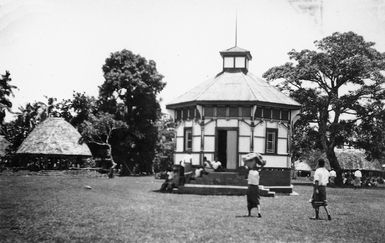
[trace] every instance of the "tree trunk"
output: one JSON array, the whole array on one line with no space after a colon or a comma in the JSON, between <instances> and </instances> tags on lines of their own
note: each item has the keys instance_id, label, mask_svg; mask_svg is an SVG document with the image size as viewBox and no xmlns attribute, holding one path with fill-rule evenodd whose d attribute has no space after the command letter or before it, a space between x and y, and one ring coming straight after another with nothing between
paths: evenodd
<instances>
[{"instance_id":1,"label":"tree trunk","mask_svg":"<svg viewBox=\"0 0 385 243\"><path fill-rule=\"evenodd\" d=\"M335 170L337 175L335 180L335 184L338 185L342 185L342 171L339 163L335 154L334 147L335 146L329 146L326 151L327 158L329 161L331 167Z\"/></svg>"}]
</instances>

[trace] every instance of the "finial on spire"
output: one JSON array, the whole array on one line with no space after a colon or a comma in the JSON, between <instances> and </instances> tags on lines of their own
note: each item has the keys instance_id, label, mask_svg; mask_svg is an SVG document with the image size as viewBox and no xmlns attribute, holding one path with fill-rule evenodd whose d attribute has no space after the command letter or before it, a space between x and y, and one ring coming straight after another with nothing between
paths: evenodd
<instances>
[{"instance_id":1,"label":"finial on spire","mask_svg":"<svg viewBox=\"0 0 385 243\"><path fill-rule=\"evenodd\" d=\"M236 14L235 29L235 46L237 46L237 12L236 10Z\"/></svg>"}]
</instances>

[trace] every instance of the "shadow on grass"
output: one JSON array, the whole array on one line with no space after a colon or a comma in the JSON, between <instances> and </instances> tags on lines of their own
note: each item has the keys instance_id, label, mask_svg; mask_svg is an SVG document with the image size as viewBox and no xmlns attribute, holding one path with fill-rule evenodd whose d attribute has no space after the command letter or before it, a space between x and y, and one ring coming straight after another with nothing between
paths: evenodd
<instances>
[{"instance_id":1,"label":"shadow on grass","mask_svg":"<svg viewBox=\"0 0 385 243\"><path fill-rule=\"evenodd\" d=\"M234 217L237 218L249 218L258 217L255 215L250 215L252 216L244 215L238 215Z\"/></svg>"}]
</instances>

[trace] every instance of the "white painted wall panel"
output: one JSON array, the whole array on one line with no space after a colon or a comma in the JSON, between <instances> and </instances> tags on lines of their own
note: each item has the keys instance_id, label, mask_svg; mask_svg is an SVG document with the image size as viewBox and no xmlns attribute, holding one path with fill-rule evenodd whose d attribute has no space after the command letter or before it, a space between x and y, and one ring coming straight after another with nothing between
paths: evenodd
<instances>
[{"instance_id":1,"label":"white painted wall panel","mask_svg":"<svg viewBox=\"0 0 385 243\"><path fill-rule=\"evenodd\" d=\"M185 124L184 123L185 127L192 127L193 122L191 121L186 121L184 122Z\"/></svg>"},{"instance_id":2,"label":"white painted wall panel","mask_svg":"<svg viewBox=\"0 0 385 243\"><path fill-rule=\"evenodd\" d=\"M192 154L192 165L199 165L200 163L200 154Z\"/></svg>"},{"instance_id":3,"label":"white painted wall panel","mask_svg":"<svg viewBox=\"0 0 385 243\"><path fill-rule=\"evenodd\" d=\"M254 140L254 152L263 153L265 152L265 139L263 138L255 137Z\"/></svg>"},{"instance_id":4,"label":"white painted wall panel","mask_svg":"<svg viewBox=\"0 0 385 243\"><path fill-rule=\"evenodd\" d=\"M205 135L215 135L215 122L212 122L208 124L205 126Z\"/></svg>"},{"instance_id":5,"label":"white painted wall panel","mask_svg":"<svg viewBox=\"0 0 385 243\"><path fill-rule=\"evenodd\" d=\"M194 122L193 126L192 130L193 128L193 135L200 135L201 133L201 129L200 125Z\"/></svg>"},{"instance_id":6,"label":"white painted wall panel","mask_svg":"<svg viewBox=\"0 0 385 243\"><path fill-rule=\"evenodd\" d=\"M263 157L266 161L266 166L264 167L273 167L288 168L288 157L286 156L279 156L267 155L263 155Z\"/></svg>"},{"instance_id":7,"label":"white painted wall panel","mask_svg":"<svg viewBox=\"0 0 385 243\"><path fill-rule=\"evenodd\" d=\"M250 150L250 138L248 137L239 137L239 152L249 152Z\"/></svg>"},{"instance_id":8,"label":"white painted wall panel","mask_svg":"<svg viewBox=\"0 0 385 243\"><path fill-rule=\"evenodd\" d=\"M283 125L279 125L278 136L280 138L287 138L288 134L288 130L287 127L286 127Z\"/></svg>"},{"instance_id":9,"label":"white painted wall panel","mask_svg":"<svg viewBox=\"0 0 385 243\"><path fill-rule=\"evenodd\" d=\"M242 135L250 136L251 132L251 129L249 125L243 122L239 122L239 134Z\"/></svg>"},{"instance_id":10,"label":"white painted wall panel","mask_svg":"<svg viewBox=\"0 0 385 243\"><path fill-rule=\"evenodd\" d=\"M260 136L265 137L266 131L266 129L265 122L262 122L262 123L255 127L254 130L254 136Z\"/></svg>"},{"instance_id":11,"label":"white painted wall panel","mask_svg":"<svg viewBox=\"0 0 385 243\"><path fill-rule=\"evenodd\" d=\"M183 123L180 123L178 127L176 128L176 132L177 136L184 136L183 132L184 134L184 127Z\"/></svg>"},{"instance_id":12,"label":"white painted wall panel","mask_svg":"<svg viewBox=\"0 0 385 243\"><path fill-rule=\"evenodd\" d=\"M278 154L287 154L287 140L285 139L278 139L278 146L277 144L278 148Z\"/></svg>"},{"instance_id":13,"label":"white painted wall panel","mask_svg":"<svg viewBox=\"0 0 385 243\"><path fill-rule=\"evenodd\" d=\"M184 139L180 137L179 139L179 136L176 140L176 152L183 152L183 145Z\"/></svg>"},{"instance_id":14,"label":"white painted wall panel","mask_svg":"<svg viewBox=\"0 0 385 243\"><path fill-rule=\"evenodd\" d=\"M201 137L193 137L192 146L193 146L192 149L193 147L192 151L194 152L198 152L200 151L201 141Z\"/></svg>"},{"instance_id":15,"label":"white painted wall panel","mask_svg":"<svg viewBox=\"0 0 385 243\"><path fill-rule=\"evenodd\" d=\"M278 122L273 122L267 121L266 124L267 128L273 128L277 129L278 127Z\"/></svg>"},{"instance_id":16,"label":"white painted wall panel","mask_svg":"<svg viewBox=\"0 0 385 243\"><path fill-rule=\"evenodd\" d=\"M215 157L214 159L214 153L205 153L204 156L210 161L214 161Z\"/></svg>"},{"instance_id":17,"label":"white painted wall panel","mask_svg":"<svg viewBox=\"0 0 385 243\"><path fill-rule=\"evenodd\" d=\"M182 161L183 160L186 154L174 154L174 164L179 164L181 160Z\"/></svg>"},{"instance_id":18,"label":"white painted wall panel","mask_svg":"<svg viewBox=\"0 0 385 243\"><path fill-rule=\"evenodd\" d=\"M210 152L214 152L215 150L215 137L205 137L204 140L204 151Z\"/></svg>"},{"instance_id":19,"label":"white painted wall panel","mask_svg":"<svg viewBox=\"0 0 385 243\"><path fill-rule=\"evenodd\" d=\"M225 120L227 119L218 119L217 122L217 126L220 127L237 127L238 121L235 119Z\"/></svg>"}]
</instances>

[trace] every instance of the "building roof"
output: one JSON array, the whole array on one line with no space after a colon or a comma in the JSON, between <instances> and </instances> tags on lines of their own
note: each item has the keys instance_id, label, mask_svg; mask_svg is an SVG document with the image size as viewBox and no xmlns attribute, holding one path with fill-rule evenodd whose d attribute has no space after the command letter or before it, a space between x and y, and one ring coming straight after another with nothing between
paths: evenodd
<instances>
[{"instance_id":1,"label":"building roof","mask_svg":"<svg viewBox=\"0 0 385 243\"><path fill-rule=\"evenodd\" d=\"M77 130L73 126L67 122L62 118L54 118L50 117L52 118L48 118L37 126L34 129L27 137L20 146L17 152L19 154L49 155L58 156L92 156L90 151L88 147L85 143L79 145L79 140L81 136Z\"/></svg>"},{"instance_id":2,"label":"building roof","mask_svg":"<svg viewBox=\"0 0 385 243\"><path fill-rule=\"evenodd\" d=\"M207 103L220 103L237 102L264 104L290 107L294 109L300 109L300 104L284 94L275 87L269 84L264 80L255 76L249 72L248 73L240 72L222 72L215 77L204 82L198 85L189 91L181 95L172 101L167 106L167 108L171 109L184 106L190 103L202 104Z\"/></svg>"},{"instance_id":3,"label":"building roof","mask_svg":"<svg viewBox=\"0 0 385 243\"><path fill-rule=\"evenodd\" d=\"M221 56L231 55L236 55L240 54L241 55L246 55L250 61L252 58L250 51L247 50L239 47L237 46L235 46L233 47L220 52Z\"/></svg>"}]
</instances>

